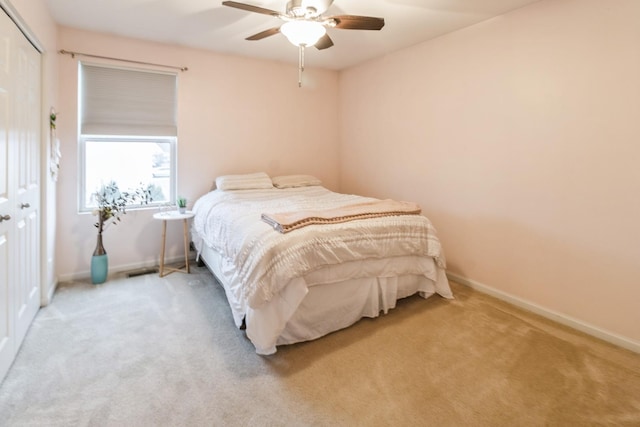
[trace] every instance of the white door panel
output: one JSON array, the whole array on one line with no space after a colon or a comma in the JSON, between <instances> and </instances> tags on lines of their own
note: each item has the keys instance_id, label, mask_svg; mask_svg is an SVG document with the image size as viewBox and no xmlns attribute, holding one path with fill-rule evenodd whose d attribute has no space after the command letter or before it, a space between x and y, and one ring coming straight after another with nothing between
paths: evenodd
<instances>
[{"instance_id":1,"label":"white door panel","mask_svg":"<svg viewBox=\"0 0 640 427\"><path fill-rule=\"evenodd\" d=\"M12 62L10 58L11 50L12 31L7 22L8 18L0 11L0 73L0 217L11 216L13 212L11 205L14 195L10 190L11 172L9 165L13 163L9 158L9 131L10 121L9 114L10 110L9 105L13 78L9 70ZM9 368L15 355L14 318L14 307L13 300L14 296L10 285L14 282L10 274L14 271L10 267L12 249L14 222L4 219L0 223L0 379Z\"/></svg>"},{"instance_id":2,"label":"white door panel","mask_svg":"<svg viewBox=\"0 0 640 427\"><path fill-rule=\"evenodd\" d=\"M9 277L9 239L6 232L1 231L3 227L0 227L0 379L9 368L13 360L15 353L14 322L14 313L12 301L12 295L8 286L11 281Z\"/></svg>"},{"instance_id":3,"label":"white door panel","mask_svg":"<svg viewBox=\"0 0 640 427\"><path fill-rule=\"evenodd\" d=\"M17 342L21 342L38 310L40 298L38 276L38 258L31 255L39 249L33 247L34 243L38 241L37 237L38 233L38 222L36 213L34 212L18 223L16 239L18 256L17 260L16 277L15 281L17 286L15 322Z\"/></svg>"},{"instance_id":4,"label":"white door panel","mask_svg":"<svg viewBox=\"0 0 640 427\"><path fill-rule=\"evenodd\" d=\"M41 136L40 128L41 116L41 56L2 9L0 13L0 220L0 300L0 382L8 370L28 329L40 306L40 158Z\"/></svg>"}]
</instances>

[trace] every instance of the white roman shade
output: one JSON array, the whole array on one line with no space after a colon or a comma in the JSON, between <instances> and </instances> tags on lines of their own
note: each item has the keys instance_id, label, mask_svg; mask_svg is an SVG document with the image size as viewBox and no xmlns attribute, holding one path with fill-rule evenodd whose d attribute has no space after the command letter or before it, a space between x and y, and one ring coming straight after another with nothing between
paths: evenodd
<instances>
[{"instance_id":1,"label":"white roman shade","mask_svg":"<svg viewBox=\"0 0 640 427\"><path fill-rule=\"evenodd\" d=\"M177 136L176 102L177 94L177 78L175 74L108 67L81 63L80 68L80 112L81 134L86 135L164 136Z\"/></svg>"}]
</instances>

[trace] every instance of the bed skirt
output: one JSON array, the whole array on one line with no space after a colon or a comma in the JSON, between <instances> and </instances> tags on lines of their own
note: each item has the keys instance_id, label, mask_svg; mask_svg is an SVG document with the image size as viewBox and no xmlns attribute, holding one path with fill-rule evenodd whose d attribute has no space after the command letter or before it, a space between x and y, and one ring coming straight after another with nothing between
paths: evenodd
<instances>
[{"instance_id":1,"label":"bed skirt","mask_svg":"<svg viewBox=\"0 0 640 427\"><path fill-rule=\"evenodd\" d=\"M204 245L199 256L223 286L237 327L245 323L247 336L253 344L258 354L267 355L277 352L275 346L313 340L335 331L348 327L364 317L376 317L394 308L397 300L419 293L421 297L427 298L436 293L446 298L453 298L444 269L438 267L432 258L399 257L387 260L368 260L351 262L314 271L302 277L292 279L274 299L257 308L250 307L240 298L241 290L232 280L234 267L225 261L218 252ZM404 274L417 262L421 263L420 271L428 271L428 274Z\"/></svg>"}]
</instances>

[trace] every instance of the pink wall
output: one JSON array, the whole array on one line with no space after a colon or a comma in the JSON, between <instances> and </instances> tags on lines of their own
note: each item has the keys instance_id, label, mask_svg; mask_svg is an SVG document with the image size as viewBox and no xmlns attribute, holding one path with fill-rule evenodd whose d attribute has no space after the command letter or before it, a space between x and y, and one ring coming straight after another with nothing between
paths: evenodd
<instances>
[{"instance_id":1,"label":"pink wall","mask_svg":"<svg viewBox=\"0 0 640 427\"><path fill-rule=\"evenodd\" d=\"M300 89L297 85L297 68L288 64L243 58L71 29L59 28L59 48L98 55L188 67L188 71L179 74L178 143L178 193L188 198L190 204L210 189L216 176L223 174L263 171L273 175L292 173L309 173L318 176L329 187L337 188L338 181L337 72L314 69L304 70L309 83ZM87 275L96 237L93 215L77 213L77 60L65 55L59 58L60 96L59 136L62 140L62 159L58 198L58 251L65 254L57 261L57 272L61 280ZM156 209L128 213L121 224L106 231L104 237L112 271L147 265L157 265L160 251L161 224L151 218ZM168 227L168 258L180 257L181 251L181 227Z\"/></svg>"},{"instance_id":2,"label":"pink wall","mask_svg":"<svg viewBox=\"0 0 640 427\"><path fill-rule=\"evenodd\" d=\"M640 169L637 164L640 154L640 2L636 0L545 0L483 23L398 52L340 73L341 187L344 191L419 201L439 231L454 276L575 321L593 331L601 330L640 349Z\"/></svg>"}]
</instances>

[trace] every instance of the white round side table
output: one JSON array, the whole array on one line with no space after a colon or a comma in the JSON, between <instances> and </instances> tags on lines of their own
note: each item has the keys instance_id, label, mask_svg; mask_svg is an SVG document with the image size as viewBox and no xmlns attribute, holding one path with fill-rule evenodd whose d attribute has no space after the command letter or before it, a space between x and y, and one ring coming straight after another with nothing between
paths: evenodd
<instances>
[{"instance_id":1,"label":"white round side table","mask_svg":"<svg viewBox=\"0 0 640 427\"><path fill-rule=\"evenodd\" d=\"M162 220L162 242L160 262L159 275L161 278L173 272L181 272L190 273L189 258L188 231L188 220L194 217L194 213L190 211L186 211L185 213L181 213L178 211L168 211L164 212L160 212L153 215L153 219ZM167 221L172 221L175 220L183 220L183 234L184 242L185 266L180 268L165 267L164 263L165 255Z\"/></svg>"}]
</instances>

